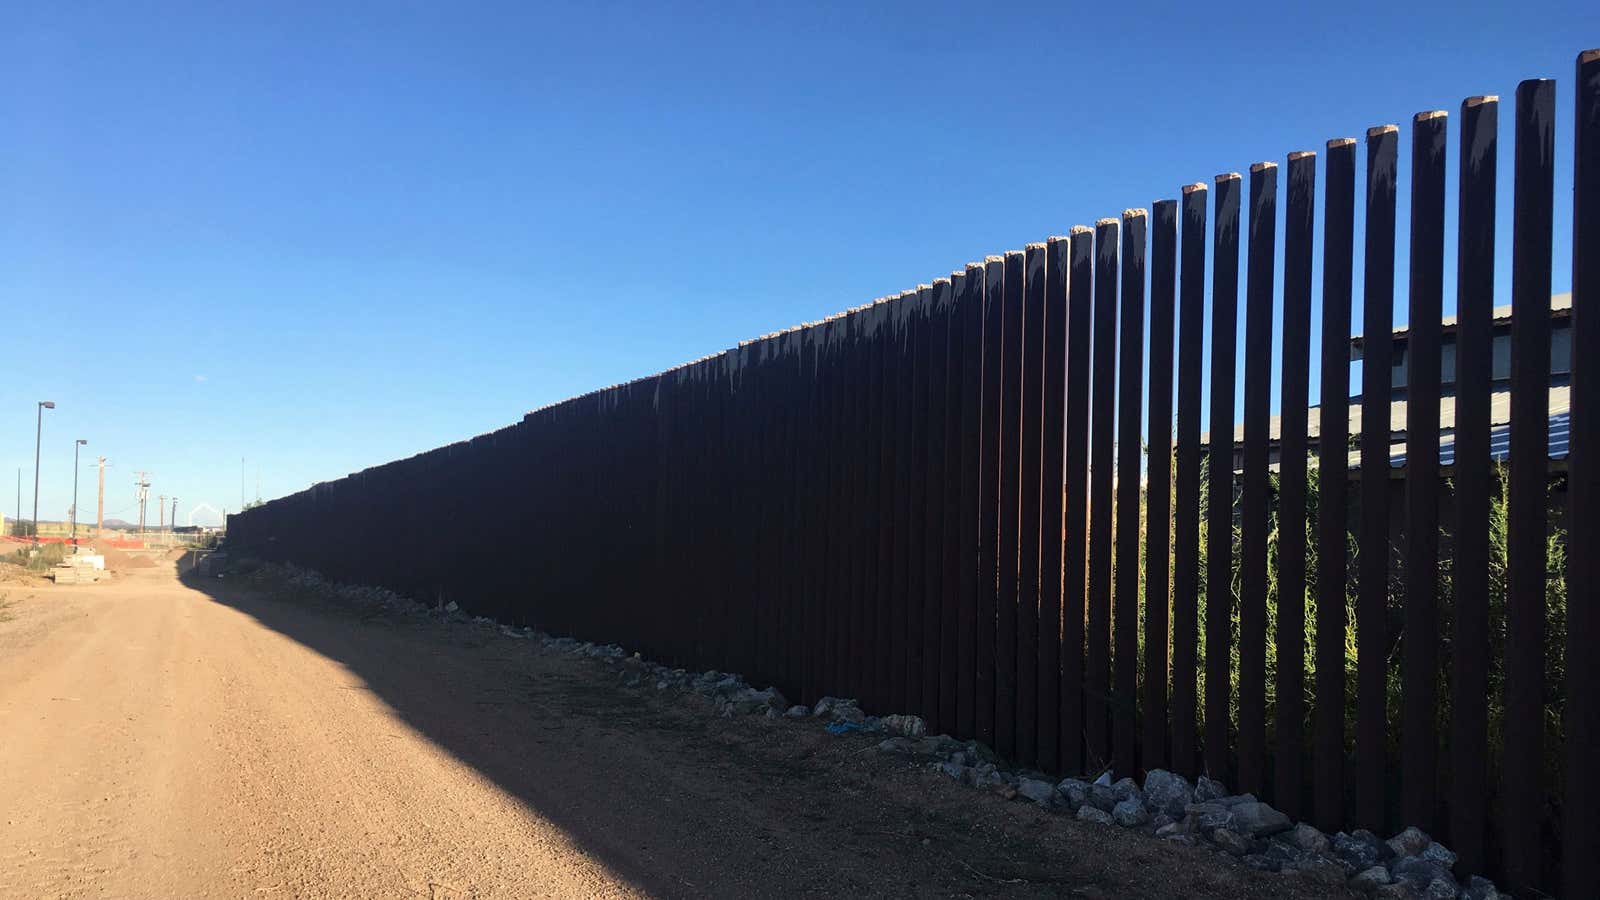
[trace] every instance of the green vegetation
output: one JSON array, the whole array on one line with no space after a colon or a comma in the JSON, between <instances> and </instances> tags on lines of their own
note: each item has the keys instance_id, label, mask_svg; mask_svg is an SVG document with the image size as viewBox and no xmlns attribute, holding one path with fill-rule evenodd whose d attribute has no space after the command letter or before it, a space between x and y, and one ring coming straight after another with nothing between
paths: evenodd
<instances>
[{"instance_id":1,"label":"green vegetation","mask_svg":"<svg viewBox=\"0 0 1600 900\"><path fill-rule=\"evenodd\" d=\"M65 545L58 543L42 544L39 548L26 547L13 552L6 561L24 567L33 572L44 572L61 563L65 557Z\"/></svg>"},{"instance_id":2,"label":"green vegetation","mask_svg":"<svg viewBox=\"0 0 1600 900\"><path fill-rule=\"evenodd\" d=\"M1317 526L1320 487L1316 462L1312 460L1307 477L1305 596L1292 599L1279 596L1278 559L1282 523L1277 504L1278 474L1270 476L1272 503L1269 525L1266 669L1269 741L1273 741L1278 668L1277 621L1282 602L1301 602L1304 612L1304 734L1309 742L1316 699L1317 585L1319 568ZM1566 539L1560 507L1564 497L1551 487L1547 531L1545 733L1543 737L1546 785L1560 784L1565 665L1566 580ZM1487 660L1489 741L1492 753L1504 740L1504 660L1507 607L1507 528L1508 486L1503 465L1495 471L1490 514L1490 552L1488 561L1490 654ZM1446 479L1441 526L1438 601L1439 631L1424 638L1438 642L1438 688L1437 727L1442 743L1448 736L1452 711L1454 555L1453 485ZM1388 607L1378 651L1383 655L1387 674L1388 753L1396 761L1400 752L1405 560L1400 548L1390 545ZM1344 704L1346 750L1353 751L1356 719L1356 672L1362 637L1357 633L1355 613L1361 548L1353 531L1347 530L1347 568L1345 573ZM1234 494L1233 568L1228 610L1230 621L1230 732L1237 728L1239 687L1239 596L1240 588L1238 494ZM1206 595L1207 489L1201 489L1196 695L1204 712L1207 603ZM1140 604L1139 667L1142 684L1144 603ZM1440 749L1440 783L1447 783L1449 754ZM1351 522L1360 506L1354 480L1350 497ZM1141 540L1141 595L1144 591L1144 554ZM1208 474L1202 462L1202 486ZM1149 513L1141 502L1141 517Z\"/></svg>"}]
</instances>

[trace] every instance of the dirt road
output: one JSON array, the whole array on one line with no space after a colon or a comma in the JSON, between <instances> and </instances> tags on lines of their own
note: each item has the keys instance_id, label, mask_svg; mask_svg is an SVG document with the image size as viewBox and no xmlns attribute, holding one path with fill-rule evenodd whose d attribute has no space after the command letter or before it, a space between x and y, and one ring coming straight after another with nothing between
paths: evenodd
<instances>
[{"instance_id":1,"label":"dirt road","mask_svg":"<svg viewBox=\"0 0 1600 900\"><path fill-rule=\"evenodd\" d=\"M1311 885L1226 864L1209 853L1072 821L974 792L871 749L870 739L829 736L813 723L715 718L693 697L671 699L620 688L594 665L470 626L367 621L218 583L198 590L164 567L129 572L108 584L0 588L0 897L318 897L863 896L1319 896Z\"/></svg>"}]
</instances>

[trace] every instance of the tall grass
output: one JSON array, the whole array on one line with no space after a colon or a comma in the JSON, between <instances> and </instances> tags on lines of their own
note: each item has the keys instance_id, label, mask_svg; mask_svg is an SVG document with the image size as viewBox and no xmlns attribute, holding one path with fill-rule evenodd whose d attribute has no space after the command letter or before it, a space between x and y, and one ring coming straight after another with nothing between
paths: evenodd
<instances>
[{"instance_id":1,"label":"tall grass","mask_svg":"<svg viewBox=\"0 0 1600 900\"><path fill-rule=\"evenodd\" d=\"M20 549L11 554L9 561L35 572L44 572L61 563L65 558L65 546L58 543L44 544L37 548L26 548Z\"/></svg>"},{"instance_id":2,"label":"tall grass","mask_svg":"<svg viewBox=\"0 0 1600 900\"><path fill-rule=\"evenodd\" d=\"M1279 661L1276 639L1279 608L1286 602L1302 603L1304 628L1301 658L1304 673L1303 734L1310 735L1315 705L1319 557L1317 527L1321 489L1314 459L1307 472L1305 532L1306 554L1305 595L1296 599L1279 596L1279 544L1284 524L1277 506L1278 474L1270 475L1271 508L1269 524L1266 670L1269 740L1273 739ZM1547 524L1547 561L1544 722L1546 784L1559 784L1564 700L1567 542L1561 512L1561 496L1552 484ZM1504 745L1504 672L1506 613L1508 483L1504 466L1496 466L1490 508L1489 602L1490 656L1484 661L1489 683L1488 716L1491 749ZM1398 759L1402 684L1405 558L1391 542L1378 551L1389 554L1388 605L1383 636L1375 651L1383 654L1386 673L1389 754ZM1452 553L1454 517L1442 512L1437 606L1440 631L1420 638L1438 642L1438 734L1448 734L1452 700L1454 579L1457 567ZM1360 647L1355 614L1361 546L1354 533L1347 528L1344 606L1344 711L1347 752L1353 751L1356 719L1356 670ZM1240 587L1238 495L1235 491L1232 542L1234 553L1227 613L1229 617L1230 743L1238 721L1239 676L1239 597ZM1206 594L1209 491L1200 491L1199 582L1195 697L1205 697L1208 619L1213 606ZM1144 684L1144 602L1138 603L1139 679ZM1139 595L1144 599L1147 561L1141 540ZM1353 518L1359 510L1359 496L1352 481L1349 509ZM1453 484L1445 480L1446 509L1453 508ZM1148 513L1147 503L1141 502L1141 536ZM1202 485L1208 477L1207 461L1201 461ZM1137 698L1120 698L1122 702L1137 702Z\"/></svg>"}]
</instances>

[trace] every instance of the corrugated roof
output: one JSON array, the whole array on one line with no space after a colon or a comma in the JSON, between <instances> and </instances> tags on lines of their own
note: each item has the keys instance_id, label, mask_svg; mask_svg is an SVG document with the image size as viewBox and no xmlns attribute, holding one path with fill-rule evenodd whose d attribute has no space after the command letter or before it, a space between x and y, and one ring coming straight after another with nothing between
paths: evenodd
<instances>
[{"instance_id":1,"label":"corrugated roof","mask_svg":"<svg viewBox=\"0 0 1600 900\"><path fill-rule=\"evenodd\" d=\"M1551 312L1553 317L1559 317L1570 314L1573 295L1569 292L1551 295ZM1494 307L1493 318L1496 323L1508 321L1512 318L1513 308L1508 304ZM1441 327L1447 331L1454 329L1458 324L1458 316L1446 316L1441 321ZM1363 339L1361 335L1353 335L1351 340L1353 346L1352 359L1360 359L1358 350ZM1409 333L1409 324L1394 327L1393 335L1400 338Z\"/></svg>"},{"instance_id":2,"label":"corrugated roof","mask_svg":"<svg viewBox=\"0 0 1600 900\"><path fill-rule=\"evenodd\" d=\"M1502 386L1491 392L1490 423L1492 427L1509 424L1510 419L1511 398L1509 386ZM1556 385L1549 389L1549 414L1552 418L1570 413L1570 385ZM1390 429L1393 436L1403 438L1406 431L1407 399L1399 399L1390 401ZM1443 433L1454 430L1456 399L1453 395L1440 398L1440 428ZM1362 410L1359 400L1352 400L1349 412L1349 432L1352 436L1360 434ZM1321 407L1315 406L1308 411L1308 434L1313 441L1320 435ZM1269 440L1276 443L1281 437L1281 417L1272 416L1269 423ZM1236 444L1244 441L1244 427L1242 423L1234 426L1234 440ZM1202 444L1209 444L1210 437L1208 431L1201 436Z\"/></svg>"}]
</instances>

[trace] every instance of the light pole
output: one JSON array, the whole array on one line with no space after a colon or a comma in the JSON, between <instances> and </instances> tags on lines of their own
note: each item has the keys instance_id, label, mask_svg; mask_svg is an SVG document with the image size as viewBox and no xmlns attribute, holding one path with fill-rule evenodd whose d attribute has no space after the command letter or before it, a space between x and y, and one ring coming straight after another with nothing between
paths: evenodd
<instances>
[{"instance_id":1,"label":"light pole","mask_svg":"<svg viewBox=\"0 0 1600 900\"><path fill-rule=\"evenodd\" d=\"M76 548L76 533L78 497L79 455L79 448L87 444L86 439L77 439L75 443L74 458L74 494L73 494L71 535L74 548Z\"/></svg>"},{"instance_id":2,"label":"light pole","mask_svg":"<svg viewBox=\"0 0 1600 900\"><path fill-rule=\"evenodd\" d=\"M47 408L54 409L56 404L52 401L38 401L36 428L36 455L35 478L33 501L33 546L38 546L39 542L37 513L38 503L39 463L40 457L40 440L42 436L42 411Z\"/></svg>"}]
</instances>

